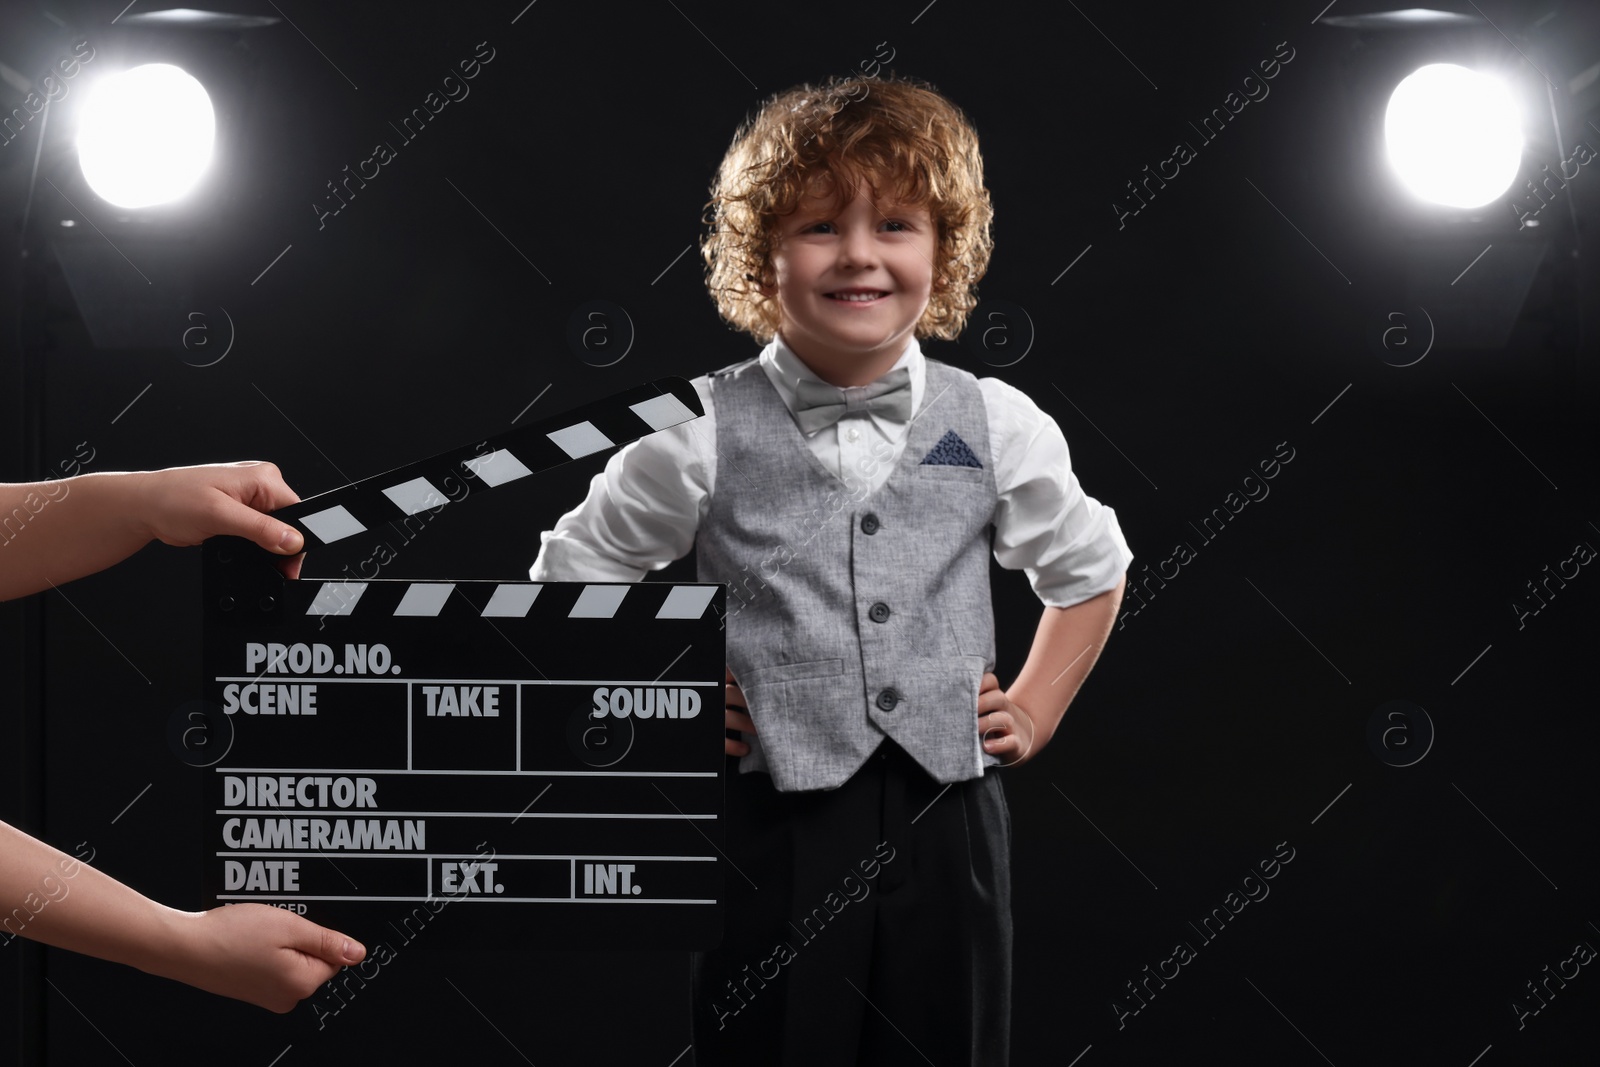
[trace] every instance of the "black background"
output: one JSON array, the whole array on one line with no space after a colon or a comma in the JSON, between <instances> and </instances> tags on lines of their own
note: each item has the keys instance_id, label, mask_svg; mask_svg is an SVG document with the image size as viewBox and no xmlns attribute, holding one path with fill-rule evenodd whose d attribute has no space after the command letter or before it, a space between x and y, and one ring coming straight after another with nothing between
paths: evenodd
<instances>
[{"instance_id":1,"label":"black background","mask_svg":"<svg viewBox=\"0 0 1600 1067\"><path fill-rule=\"evenodd\" d=\"M0 60L37 71L87 36L97 49L68 96L0 151L0 204L18 252L5 257L5 458L7 480L43 478L87 442L91 471L271 459L303 496L668 373L689 377L756 353L717 320L694 251L706 190L736 124L766 95L894 51L895 72L930 79L976 124L996 207L994 262L980 293L1025 352L931 341L925 350L1022 388L1061 423L1084 489L1115 509L1144 582L1049 750L1006 778L1015 829L1015 1063L1544 1063L1591 1055L1600 978L1591 965L1519 1029L1512 1002L1579 942L1595 944L1593 577L1585 567L1519 627L1526 586L1600 534L1594 502L1597 173L1588 166L1518 233L1508 195L1475 213L1417 208L1382 169L1375 132L1395 80L1438 59L1503 71L1526 101L1521 185L1581 141L1600 147L1600 91L1573 79L1600 59L1592 4L1485 2L1467 29L1362 33L1325 22L1374 6L1105 4L213 4L214 9L289 18L248 32L157 32L128 22L116 2L8 5ZM688 1063L687 962L681 954L434 952L407 948L320 1030L309 1005L284 1018L95 960L20 943L2 949L3 1063L329 1063L367 1054L469 1057L476 1063ZM200 691L199 553L155 546L93 578L7 606L3 817L163 901L198 906L202 812L193 803L195 775L167 746L167 719ZM73 107L100 74L149 60L183 63L212 89L219 117L219 159L202 189L172 209L125 215L90 193L69 146ZM438 518L385 576L515 579L603 461L586 461ZM486 40L495 57L453 104L320 229L313 203ZM1279 47L1294 57L1247 107L1135 216L1113 206ZM1295 850L1269 894L1202 946L1189 924L1283 842ZM1021 574L997 573L998 675L1012 680L1026 655L1039 609ZM567 344L572 315L588 300L625 308L637 335L628 354L605 368ZM1391 700L1425 708L1437 736L1407 767L1367 740L1373 712ZM1270 484L1210 542L1193 529L1284 442L1294 454ZM1189 939L1199 956L1119 1030L1123 986ZM1181 540L1198 551L1163 588L1152 576Z\"/></svg>"}]
</instances>

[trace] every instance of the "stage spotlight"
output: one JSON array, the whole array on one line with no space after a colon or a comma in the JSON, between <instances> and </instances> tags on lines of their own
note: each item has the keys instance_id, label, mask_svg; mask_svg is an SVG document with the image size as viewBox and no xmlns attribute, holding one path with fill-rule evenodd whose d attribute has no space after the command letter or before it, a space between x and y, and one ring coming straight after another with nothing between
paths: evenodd
<instances>
[{"instance_id":1,"label":"stage spotlight","mask_svg":"<svg viewBox=\"0 0 1600 1067\"><path fill-rule=\"evenodd\" d=\"M215 132L215 116L208 93L194 77L170 64L146 64L109 77L95 85L85 102L77 142L81 169L88 184L102 198L122 208L141 208L177 200L193 188L211 161Z\"/></svg>"},{"instance_id":2,"label":"stage spotlight","mask_svg":"<svg viewBox=\"0 0 1600 1067\"><path fill-rule=\"evenodd\" d=\"M1477 208L1494 200L1508 189L1519 171L1523 144L1515 98L1502 80L1452 64L1432 64L1421 68L1403 80L1393 92L1386 111L1384 130L1389 162L1407 189L1424 200L1455 208Z\"/></svg>"}]
</instances>

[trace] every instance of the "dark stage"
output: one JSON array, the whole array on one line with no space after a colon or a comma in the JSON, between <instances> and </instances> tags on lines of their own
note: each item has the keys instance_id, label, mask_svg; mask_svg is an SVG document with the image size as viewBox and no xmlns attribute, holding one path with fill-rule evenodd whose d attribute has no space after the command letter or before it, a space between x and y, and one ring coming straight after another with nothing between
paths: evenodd
<instances>
[{"instance_id":1,"label":"dark stage","mask_svg":"<svg viewBox=\"0 0 1600 1067\"><path fill-rule=\"evenodd\" d=\"M1166 1063L1507 1065L1589 1061L1600 1030L1600 913L1594 711L1597 340L1600 287L1600 8L1555 0L1451 2L1434 23L1361 17L1387 9L1347 0L1216 5L885 3L808 6L714 2L418 4L207 3L206 9L263 23L137 20L155 5L14 0L0 14L0 61L25 84L76 54L57 101L33 115L16 80L0 83L0 243L3 481L264 458L305 498L669 375L689 378L755 356L761 347L717 318L696 246L709 182L738 123L774 91L837 74L890 72L929 80L977 126L995 209L994 257L962 340L922 342L927 356L1016 385L1061 425L1083 490L1113 509L1135 557L1112 637L1047 750L1003 778L1013 824L1014 1064L1088 1067ZM689 1064L689 955L674 950L438 948L422 933L362 976L281 1016L112 964L8 938L0 950L4 1064L314 1064L354 1062ZM172 722L202 696L201 550L153 545L112 570L1 607L0 817L175 908L200 909L210 818L199 769L173 746ZM86 186L73 146L74 108L97 77L145 62L175 62L205 84L216 110L216 160L190 197L148 210L117 209ZM1383 159L1385 102L1402 76L1436 61L1497 73L1512 90L1525 143L1511 187L1478 209L1427 206L1403 189ZM525 581L543 531L579 502L605 457L595 454L437 515L385 560L383 578ZM992 563L999 679L1008 685L1026 658L1040 609L1023 576ZM333 578L360 559L312 551L306 574ZM692 556L650 579L693 583Z\"/></svg>"}]
</instances>

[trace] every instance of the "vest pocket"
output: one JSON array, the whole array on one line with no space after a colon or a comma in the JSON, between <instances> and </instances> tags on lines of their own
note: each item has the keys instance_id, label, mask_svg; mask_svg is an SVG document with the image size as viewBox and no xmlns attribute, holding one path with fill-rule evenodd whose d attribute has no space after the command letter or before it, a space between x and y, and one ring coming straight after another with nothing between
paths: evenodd
<instances>
[{"instance_id":1,"label":"vest pocket","mask_svg":"<svg viewBox=\"0 0 1600 1067\"><path fill-rule=\"evenodd\" d=\"M749 672L751 680L743 686L768 770L780 791L832 788L843 782L877 744L877 736L866 726L859 675L846 678L842 658L775 665Z\"/></svg>"},{"instance_id":2,"label":"vest pocket","mask_svg":"<svg viewBox=\"0 0 1600 1067\"><path fill-rule=\"evenodd\" d=\"M740 680L741 689L769 685L809 678L827 677L831 678L839 676L843 669L843 660L839 658L779 664L751 669L748 673L748 677Z\"/></svg>"}]
</instances>

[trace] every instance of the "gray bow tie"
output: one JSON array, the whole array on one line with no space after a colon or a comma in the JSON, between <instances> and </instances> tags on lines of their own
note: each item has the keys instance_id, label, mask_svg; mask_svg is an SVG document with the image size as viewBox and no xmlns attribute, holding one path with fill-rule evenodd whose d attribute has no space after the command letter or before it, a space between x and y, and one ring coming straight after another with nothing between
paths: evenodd
<instances>
[{"instance_id":1,"label":"gray bow tie","mask_svg":"<svg viewBox=\"0 0 1600 1067\"><path fill-rule=\"evenodd\" d=\"M904 423L910 421L912 400L909 368L901 367L865 387L863 391L847 398L839 388L820 381L800 379L797 383L796 419L802 431L808 435L838 422L845 414L870 412L891 420Z\"/></svg>"}]
</instances>

